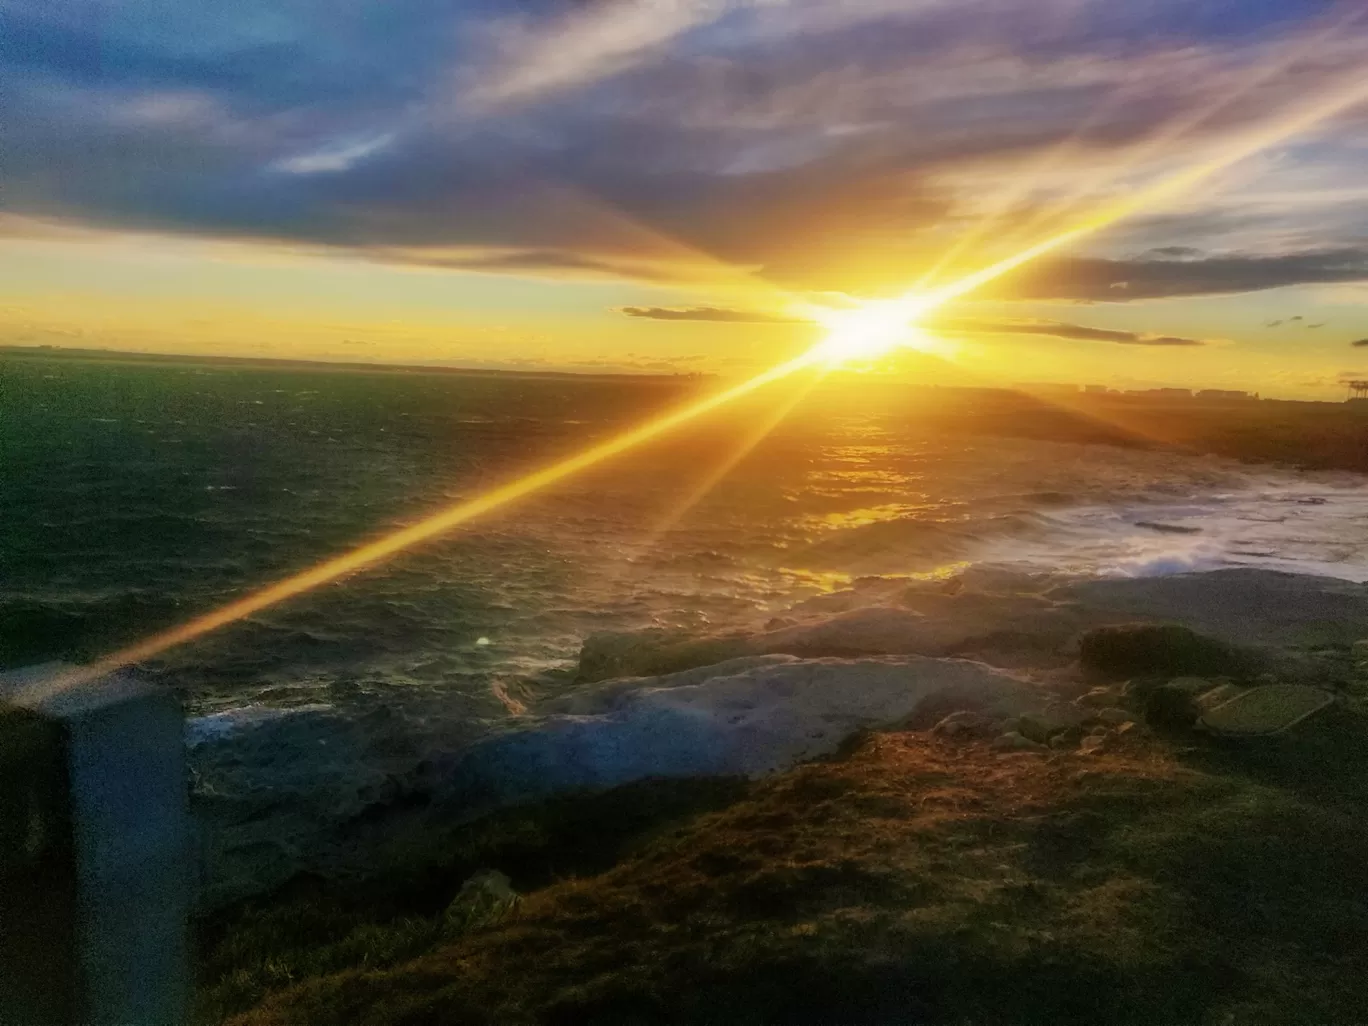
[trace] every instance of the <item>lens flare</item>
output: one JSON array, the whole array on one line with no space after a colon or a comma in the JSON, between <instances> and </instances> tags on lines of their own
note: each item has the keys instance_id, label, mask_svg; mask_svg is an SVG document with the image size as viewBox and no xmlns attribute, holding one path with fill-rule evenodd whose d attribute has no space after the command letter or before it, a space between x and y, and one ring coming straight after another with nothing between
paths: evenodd
<instances>
[{"instance_id":1,"label":"lens flare","mask_svg":"<svg viewBox=\"0 0 1368 1026\"><path fill-rule=\"evenodd\" d=\"M826 311L813 318L827 324L831 334L806 352L737 385L678 408L575 455L347 552L177 627L105 657L92 664L52 677L24 697L37 697L97 679L119 669L150 658L275 605L366 568L648 442L760 388L801 371L879 356L907 343L916 346L915 322L934 310L968 294L1034 260L1182 194L1234 164L1283 141L1368 98L1368 78L1358 77L1229 144L1221 153L1100 208L1070 228L954 282L925 292L915 290L897 298L838 312Z\"/></svg>"},{"instance_id":2,"label":"lens flare","mask_svg":"<svg viewBox=\"0 0 1368 1026\"><path fill-rule=\"evenodd\" d=\"M877 358L903 346L925 351L931 348L929 340L919 329L916 322L934 308L935 302L916 293L895 299L865 303L854 309L820 312L815 316L828 330L828 335L813 349L814 356L830 366L838 366L852 362Z\"/></svg>"}]
</instances>

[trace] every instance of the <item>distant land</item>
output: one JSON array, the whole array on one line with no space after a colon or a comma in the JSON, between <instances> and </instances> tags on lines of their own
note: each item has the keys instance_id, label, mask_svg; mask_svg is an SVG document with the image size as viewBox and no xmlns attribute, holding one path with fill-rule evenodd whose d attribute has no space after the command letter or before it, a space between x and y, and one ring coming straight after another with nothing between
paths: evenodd
<instances>
[{"instance_id":1,"label":"distant land","mask_svg":"<svg viewBox=\"0 0 1368 1026\"><path fill-rule=\"evenodd\" d=\"M0 357L9 357L165 364L202 364L284 370L289 369L355 371L378 373L433 373L469 376L515 376L560 379L660 380L669 382L710 380L716 375L697 373L660 374L622 372L533 370L469 367L429 364L401 364L343 361L224 356L201 354L146 353L111 349L62 347L45 344L41 345L0 345Z\"/></svg>"}]
</instances>

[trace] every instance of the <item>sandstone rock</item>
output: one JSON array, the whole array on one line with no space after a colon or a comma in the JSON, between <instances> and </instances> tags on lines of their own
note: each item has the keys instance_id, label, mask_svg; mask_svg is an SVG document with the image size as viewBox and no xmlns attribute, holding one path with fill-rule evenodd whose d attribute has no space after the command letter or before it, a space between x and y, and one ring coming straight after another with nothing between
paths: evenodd
<instances>
[{"instance_id":1,"label":"sandstone rock","mask_svg":"<svg viewBox=\"0 0 1368 1026\"><path fill-rule=\"evenodd\" d=\"M1047 745L1053 732L1049 724L1041 717L1030 714L1017 718L1016 733L1038 744Z\"/></svg>"},{"instance_id":2,"label":"sandstone rock","mask_svg":"<svg viewBox=\"0 0 1368 1026\"><path fill-rule=\"evenodd\" d=\"M1121 689L1117 687L1096 687L1075 699L1078 705L1090 708L1103 708L1113 706L1121 699Z\"/></svg>"},{"instance_id":3,"label":"sandstone rock","mask_svg":"<svg viewBox=\"0 0 1368 1026\"><path fill-rule=\"evenodd\" d=\"M1041 709L1036 709L1020 716L1017 720L1016 728L1019 733L1039 743L1048 743L1053 736L1081 726L1088 718L1087 712L1073 705L1061 703L1053 703Z\"/></svg>"},{"instance_id":4,"label":"sandstone rock","mask_svg":"<svg viewBox=\"0 0 1368 1026\"><path fill-rule=\"evenodd\" d=\"M1204 712L1199 721L1201 726L1215 734L1233 737L1254 737L1280 734L1330 706L1334 701L1333 694L1322 689L1300 685L1278 684L1252 688L1231 699Z\"/></svg>"},{"instance_id":5,"label":"sandstone rock","mask_svg":"<svg viewBox=\"0 0 1368 1026\"><path fill-rule=\"evenodd\" d=\"M504 873L494 870L483 870L466 880L457 895L448 906L444 914L444 928L451 933L460 933L496 922L509 913L520 902L520 896L512 889L510 880Z\"/></svg>"},{"instance_id":6,"label":"sandstone rock","mask_svg":"<svg viewBox=\"0 0 1368 1026\"><path fill-rule=\"evenodd\" d=\"M1133 722L1135 716L1129 710L1119 707L1106 707L1096 711L1094 718L1101 722L1110 726L1118 726L1122 724Z\"/></svg>"},{"instance_id":7,"label":"sandstone rock","mask_svg":"<svg viewBox=\"0 0 1368 1026\"><path fill-rule=\"evenodd\" d=\"M979 712L963 710L946 716L931 729L933 733L947 737L972 737L981 736L993 727L993 721Z\"/></svg>"},{"instance_id":8,"label":"sandstone rock","mask_svg":"<svg viewBox=\"0 0 1368 1026\"><path fill-rule=\"evenodd\" d=\"M1105 749L1109 740L1107 736L1103 734L1091 734L1084 737L1079 744L1078 750L1080 754L1089 755L1097 754Z\"/></svg>"},{"instance_id":9,"label":"sandstone rock","mask_svg":"<svg viewBox=\"0 0 1368 1026\"><path fill-rule=\"evenodd\" d=\"M994 750L1005 751L1040 751L1047 750L1047 746L1032 740L1015 731L1011 731L1001 735L994 740L991 746Z\"/></svg>"},{"instance_id":10,"label":"sandstone rock","mask_svg":"<svg viewBox=\"0 0 1368 1026\"><path fill-rule=\"evenodd\" d=\"M1187 674L1245 673L1253 663L1252 657L1223 642L1204 636L1179 624L1126 624L1096 628L1086 633L1080 641L1080 662L1085 671L1109 678L1176 676Z\"/></svg>"}]
</instances>

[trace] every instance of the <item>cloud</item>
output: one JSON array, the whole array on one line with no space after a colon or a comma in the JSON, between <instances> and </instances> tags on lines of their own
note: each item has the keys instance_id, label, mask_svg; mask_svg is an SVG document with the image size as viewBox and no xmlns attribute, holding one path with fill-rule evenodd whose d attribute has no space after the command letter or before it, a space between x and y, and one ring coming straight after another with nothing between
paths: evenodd
<instances>
[{"instance_id":1,"label":"cloud","mask_svg":"<svg viewBox=\"0 0 1368 1026\"><path fill-rule=\"evenodd\" d=\"M618 312L628 317L668 321L693 321L739 323L784 324L807 323L803 319L755 311L737 310L705 306L679 308L626 306L618 308Z\"/></svg>"},{"instance_id":2,"label":"cloud","mask_svg":"<svg viewBox=\"0 0 1368 1026\"><path fill-rule=\"evenodd\" d=\"M1148 299L1252 292L1296 285L1341 283L1368 280L1368 247L1345 247L1270 255L1226 255L1192 259L1136 259L1064 258L1029 266L994 289L997 294L1021 298L1108 301L1130 301Z\"/></svg>"},{"instance_id":3,"label":"cloud","mask_svg":"<svg viewBox=\"0 0 1368 1026\"><path fill-rule=\"evenodd\" d=\"M337 140L320 149L275 161L269 169L285 173L301 175L344 172L365 159L382 150L394 141L396 132L383 132L366 138Z\"/></svg>"},{"instance_id":4,"label":"cloud","mask_svg":"<svg viewBox=\"0 0 1368 1026\"><path fill-rule=\"evenodd\" d=\"M1172 336L1148 334L1097 328L1074 324L1057 322L976 320L952 320L931 325L932 329L958 334L1032 334L1074 340L1106 342L1127 345L1174 347L1204 346L1210 343L1202 340Z\"/></svg>"},{"instance_id":5,"label":"cloud","mask_svg":"<svg viewBox=\"0 0 1368 1026\"><path fill-rule=\"evenodd\" d=\"M1029 334L1076 340L1145 346L1202 346L1210 343L1198 339L1106 329L1061 322L942 318L928 323L927 330L956 335L989 334ZM627 306L616 311L628 317L667 321L693 321L723 323L765 323L782 324L809 323L802 319L751 311L706 306L677 308Z\"/></svg>"},{"instance_id":6,"label":"cloud","mask_svg":"<svg viewBox=\"0 0 1368 1026\"><path fill-rule=\"evenodd\" d=\"M1032 0L521 0L515 6L490 0L345 0L322 15L314 0L187 1L149 11L148 0L101 0L98 20L51 0L5 0L7 58L0 68L5 106L5 208L13 214L70 224L335 247L375 259L495 273L579 274L672 281L738 266L790 287L872 293L906 284L1006 197L1004 218L986 237L1004 237L1076 185L1131 173L1144 142L1187 113L1247 87L1182 139L1182 153L1201 153L1359 64L1368 29L1345 30L1287 75L1265 75L1292 46L1295 23L1271 4L1193 5L1190 0ZM1002 295L1112 302L1368 279L1359 240L1368 235L1368 216L1350 200L1298 211L1296 222L1272 221L1258 204L1233 198L1217 209L1205 201L1175 217L1137 222L1117 247L1023 271ZM1313 152L1331 182L1355 183L1354 132L1325 130ZM1039 194L1011 191L1065 140L1072 156L1054 165ZM1276 238L1290 253L1261 253L1262 238Z\"/></svg>"},{"instance_id":7,"label":"cloud","mask_svg":"<svg viewBox=\"0 0 1368 1026\"><path fill-rule=\"evenodd\" d=\"M691 29L710 22L725 12L727 3L704 0L621 0L571 6L565 13L549 18L506 17L481 27L478 34L495 54L482 79L472 83L465 100L475 106L498 106L527 101L548 93L585 85L621 74Z\"/></svg>"},{"instance_id":8,"label":"cloud","mask_svg":"<svg viewBox=\"0 0 1368 1026\"><path fill-rule=\"evenodd\" d=\"M1368 347L1368 338L1357 340L1351 342L1350 345L1353 347Z\"/></svg>"}]
</instances>

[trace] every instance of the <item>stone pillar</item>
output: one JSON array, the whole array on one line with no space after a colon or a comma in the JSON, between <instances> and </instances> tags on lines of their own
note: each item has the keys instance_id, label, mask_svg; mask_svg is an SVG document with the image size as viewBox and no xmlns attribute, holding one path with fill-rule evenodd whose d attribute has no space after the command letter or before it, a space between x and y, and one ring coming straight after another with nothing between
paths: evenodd
<instances>
[{"instance_id":1,"label":"stone pillar","mask_svg":"<svg viewBox=\"0 0 1368 1026\"><path fill-rule=\"evenodd\" d=\"M62 668L52 665L0 676L0 979L0 1022L11 1026L184 1026L188 1012L188 929L192 878L182 714L173 696L116 676L51 694L36 685Z\"/></svg>"}]
</instances>

